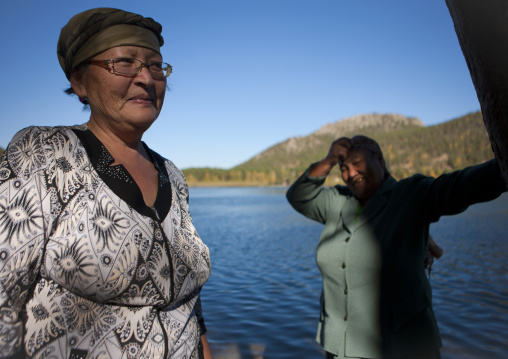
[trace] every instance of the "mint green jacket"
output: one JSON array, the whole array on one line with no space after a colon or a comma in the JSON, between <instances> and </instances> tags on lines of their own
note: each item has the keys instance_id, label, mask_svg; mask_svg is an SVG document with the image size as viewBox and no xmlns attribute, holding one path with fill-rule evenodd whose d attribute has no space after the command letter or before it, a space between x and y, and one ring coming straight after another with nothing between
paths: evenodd
<instances>
[{"instance_id":1,"label":"mint green jacket","mask_svg":"<svg viewBox=\"0 0 508 359\"><path fill-rule=\"evenodd\" d=\"M326 177L310 177L307 170L287 191L288 201L298 212L325 225L317 247L316 260L322 275L321 313L316 340L329 352L338 355L339 351L348 356L366 358L386 358L404 356L438 350L441 346L440 335L432 307L430 285L424 271L424 261L427 250L429 225L444 215L452 215L464 211L469 205L494 199L507 190L496 161L491 161L436 178L417 175L398 182L389 175L371 198L357 219L358 202L347 187L337 186L330 188L322 187Z\"/></svg>"}]
</instances>

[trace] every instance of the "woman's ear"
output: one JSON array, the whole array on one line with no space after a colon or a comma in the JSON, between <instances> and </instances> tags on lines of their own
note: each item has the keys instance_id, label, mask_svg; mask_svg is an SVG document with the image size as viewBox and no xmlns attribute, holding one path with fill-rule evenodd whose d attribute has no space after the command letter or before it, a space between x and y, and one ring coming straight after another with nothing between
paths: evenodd
<instances>
[{"instance_id":1,"label":"woman's ear","mask_svg":"<svg viewBox=\"0 0 508 359\"><path fill-rule=\"evenodd\" d=\"M79 71L73 71L69 79L73 90L76 95L81 98L85 98L88 97L87 94L86 87L85 87L83 79L84 79L83 72L78 70Z\"/></svg>"}]
</instances>

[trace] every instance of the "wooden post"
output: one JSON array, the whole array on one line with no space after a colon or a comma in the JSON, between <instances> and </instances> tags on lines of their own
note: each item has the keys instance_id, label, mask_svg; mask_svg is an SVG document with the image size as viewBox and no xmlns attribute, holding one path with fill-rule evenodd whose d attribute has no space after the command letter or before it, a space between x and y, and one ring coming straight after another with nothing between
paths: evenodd
<instances>
[{"instance_id":1,"label":"wooden post","mask_svg":"<svg viewBox=\"0 0 508 359\"><path fill-rule=\"evenodd\" d=\"M471 75L481 107L485 125L487 129L493 150L499 164L506 183L508 184L508 0L445 0L451 15L461 48Z\"/></svg>"}]
</instances>

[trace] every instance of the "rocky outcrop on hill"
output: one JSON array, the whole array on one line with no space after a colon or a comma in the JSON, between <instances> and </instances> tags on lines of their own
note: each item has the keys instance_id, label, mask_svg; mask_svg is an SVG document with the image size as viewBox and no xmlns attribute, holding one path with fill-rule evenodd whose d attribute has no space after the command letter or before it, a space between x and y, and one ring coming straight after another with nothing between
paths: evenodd
<instances>
[{"instance_id":1,"label":"rocky outcrop on hill","mask_svg":"<svg viewBox=\"0 0 508 359\"><path fill-rule=\"evenodd\" d=\"M384 133L402 129L410 126L419 127L424 127L424 125L418 118L412 117L408 117L398 114L364 114L343 119L336 122L327 124L308 136L294 137L276 145L257 155L248 162L255 162L272 156L277 153L297 154L303 151L307 152L329 147L331 140L344 136L352 136L358 134Z\"/></svg>"},{"instance_id":2,"label":"rocky outcrop on hill","mask_svg":"<svg viewBox=\"0 0 508 359\"><path fill-rule=\"evenodd\" d=\"M366 114L350 117L333 123L327 124L314 133L316 135L330 135L337 138L352 133L359 133L366 129L374 129L380 132L387 132L396 130L406 126L414 126L423 127L424 125L418 118L412 117L408 117L398 114Z\"/></svg>"}]
</instances>

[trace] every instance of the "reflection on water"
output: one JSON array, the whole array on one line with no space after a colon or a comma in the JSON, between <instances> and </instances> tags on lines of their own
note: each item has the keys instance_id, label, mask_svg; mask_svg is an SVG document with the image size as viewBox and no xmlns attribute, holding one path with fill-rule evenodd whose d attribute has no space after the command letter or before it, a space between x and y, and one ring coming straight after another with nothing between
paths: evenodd
<instances>
[{"instance_id":1,"label":"reflection on water","mask_svg":"<svg viewBox=\"0 0 508 359\"><path fill-rule=\"evenodd\" d=\"M323 226L298 215L285 200L285 188L192 188L190 208L196 229L210 249L212 264L212 277L201 292L209 339L215 359L301 358L305 359L324 358L323 351L314 339L319 311L319 298L321 287L321 278L315 262L315 248ZM431 283L433 288L434 306L443 339L442 359L495 358L508 358L508 272L506 261L508 250L508 194L493 202L475 205L459 216L441 218L440 222L431 226L431 234L447 252L433 267Z\"/></svg>"}]
</instances>

